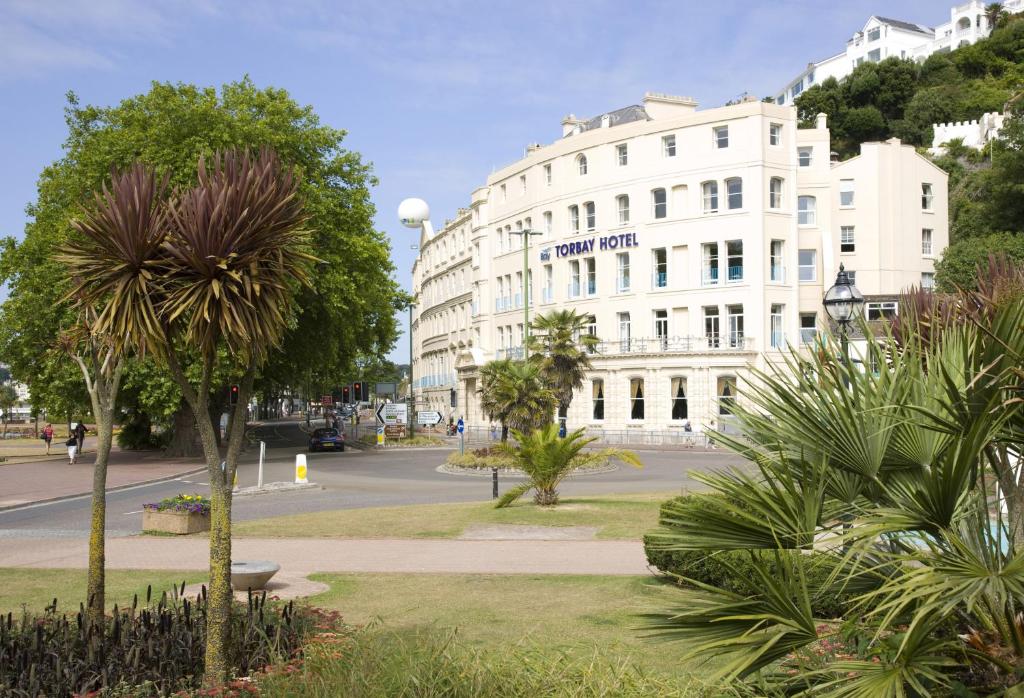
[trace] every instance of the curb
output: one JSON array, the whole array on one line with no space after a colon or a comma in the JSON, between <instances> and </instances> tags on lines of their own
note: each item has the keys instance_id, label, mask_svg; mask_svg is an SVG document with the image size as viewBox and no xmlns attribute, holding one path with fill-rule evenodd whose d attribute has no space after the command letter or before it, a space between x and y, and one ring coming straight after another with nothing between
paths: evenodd
<instances>
[{"instance_id":1,"label":"curb","mask_svg":"<svg viewBox=\"0 0 1024 698\"><path fill-rule=\"evenodd\" d=\"M108 488L105 492L110 493L148 485L171 481L186 476L206 472L206 465L202 467L170 475ZM13 505L0 506L0 513L43 505L68 500L92 496L92 491L82 493L72 494Z\"/></svg>"}]
</instances>

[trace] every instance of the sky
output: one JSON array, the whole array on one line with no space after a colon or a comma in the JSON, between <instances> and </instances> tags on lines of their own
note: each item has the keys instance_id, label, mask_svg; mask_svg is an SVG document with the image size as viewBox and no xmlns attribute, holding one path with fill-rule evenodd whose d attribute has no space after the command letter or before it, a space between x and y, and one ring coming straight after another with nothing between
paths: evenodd
<instances>
[{"instance_id":1,"label":"sky","mask_svg":"<svg viewBox=\"0 0 1024 698\"><path fill-rule=\"evenodd\" d=\"M61 156L66 129L63 119L66 92L74 91L82 104L109 105L147 90L153 80L217 86L249 75L258 86L285 88L298 103L312 105L323 123L349 132L344 145L372 163L379 185L373 190L377 227L390 236L397 280L408 290L418 234L397 224L397 205L413 195L427 200L435 228L453 215L493 170L520 159L528 142L550 143L561 136L560 120L569 113L587 117L639 102L646 91L692 96L704 108L716 107L747 92L759 98L776 93L809 62L836 54L873 13L932 26L947 19L954 0L737 0L695 1L517 0L460 1L452 0L354 2L315 0L0 0L0 237L21 237L40 171ZM390 358L407 362L408 342L401 336Z\"/></svg>"}]
</instances>

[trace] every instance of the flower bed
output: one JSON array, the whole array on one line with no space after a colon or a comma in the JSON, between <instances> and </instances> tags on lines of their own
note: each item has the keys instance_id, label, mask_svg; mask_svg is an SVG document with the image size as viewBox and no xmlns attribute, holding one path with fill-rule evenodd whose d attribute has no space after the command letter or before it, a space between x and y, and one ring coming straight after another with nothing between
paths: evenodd
<instances>
[{"instance_id":1,"label":"flower bed","mask_svg":"<svg viewBox=\"0 0 1024 698\"><path fill-rule=\"evenodd\" d=\"M179 494L174 497L165 499L157 503L144 504L143 519L143 531L148 532L167 533L180 535L208 531L210 527L210 500L198 494Z\"/></svg>"}]
</instances>

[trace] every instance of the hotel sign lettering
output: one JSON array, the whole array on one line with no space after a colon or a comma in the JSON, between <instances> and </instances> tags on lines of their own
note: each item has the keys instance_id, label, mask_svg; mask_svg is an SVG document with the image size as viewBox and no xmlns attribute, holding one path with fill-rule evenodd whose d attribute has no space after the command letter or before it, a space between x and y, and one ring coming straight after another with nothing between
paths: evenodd
<instances>
[{"instance_id":1,"label":"hotel sign lettering","mask_svg":"<svg viewBox=\"0 0 1024 698\"><path fill-rule=\"evenodd\" d=\"M606 236L560 244L553 247L558 258L593 253L596 241L599 250L612 250L622 248L638 247L637 236L634 232ZM541 252L543 258L548 249Z\"/></svg>"}]
</instances>

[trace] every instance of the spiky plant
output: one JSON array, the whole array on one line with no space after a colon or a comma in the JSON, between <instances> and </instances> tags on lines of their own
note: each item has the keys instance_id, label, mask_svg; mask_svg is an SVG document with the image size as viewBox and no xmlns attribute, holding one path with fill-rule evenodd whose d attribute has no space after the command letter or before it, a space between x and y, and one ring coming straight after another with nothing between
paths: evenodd
<instances>
[{"instance_id":1,"label":"spiky plant","mask_svg":"<svg viewBox=\"0 0 1024 698\"><path fill-rule=\"evenodd\" d=\"M545 381L553 391L558 402L558 414L560 421L567 423L567 413L575 391L581 389L587 373L592 367L589 356L590 352L599 342L598 337L588 332L588 316L578 314L573 310L552 310L546 314L538 316L530 326L534 332L530 337L531 360L539 365Z\"/></svg>"},{"instance_id":2,"label":"spiky plant","mask_svg":"<svg viewBox=\"0 0 1024 698\"><path fill-rule=\"evenodd\" d=\"M481 404L483 411L502 425L502 442L507 440L508 429L530 431L550 422L555 408L556 399L552 390L545 384L541 370L536 364L509 360L490 361L481 368Z\"/></svg>"}]
</instances>

